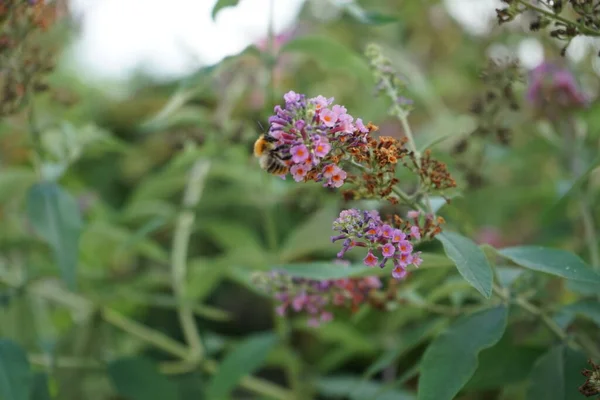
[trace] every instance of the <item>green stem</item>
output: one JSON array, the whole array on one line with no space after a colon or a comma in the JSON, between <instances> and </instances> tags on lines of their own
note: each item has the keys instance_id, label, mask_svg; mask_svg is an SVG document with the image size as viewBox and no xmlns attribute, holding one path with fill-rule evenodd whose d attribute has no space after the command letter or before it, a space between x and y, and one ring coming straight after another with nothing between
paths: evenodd
<instances>
[{"instance_id":1,"label":"green stem","mask_svg":"<svg viewBox=\"0 0 600 400\"><path fill-rule=\"evenodd\" d=\"M270 108L275 102L275 67L277 63L277 56L275 50L275 39L274 24L275 12L274 10L275 0L269 0L269 14L268 29L267 33L268 37L267 49L266 66L268 73L268 79L267 94L266 98Z\"/></svg>"},{"instance_id":2,"label":"green stem","mask_svg":"<svg viewBox=\"0 0 600 400\"><path fill-rule=\"evenodd\" d=\"M588 354L594 353L594 350L581 341L577 341L572 338L551 318L540 308L531 303L521 296L518 295L512 299L509 292L506 290L500 287L495 283L493 285L493 292L501 299L508 303L512 302L520 307L532 315L540 319L553 334L560 340L567 343L572 349L583 349Z\"/></svg>"},{"instance_id":3,"label":"green stem","mask_svg":"<svg viewBox=\"0 0 600 400\"><path fill-rule=\"evenodd\" d=\"M281 400L294 400L295 398L291 392L267 381L250 376L246 376L241 380L240 384L247 389L271 398ZM218 371L218 365L216 361L207 359L202 364L204 370L209 373L213 374Z\"/></svg>"},{"instance_id":4,"label":"green stem","mask_svg":"<svg viewBox=\"0 0 600 400\"><path fill-rule=\"evenodd\" d=\"M188 348L160 332L137 322L107 307L99 308L100 314L105 321L144 342L152 345L180 359L178 365L184 366L186 373L198 367L198 361L190 358ZM76 312L89 313L96 307L89 299L67 291L58 285L54 286L45 282L38 282L32 287L26 285L26 289L29 294L52 300L68 307ZM280 400L294 400L293 394L277 385L259 378L248 376L240 381L241 386L258 394ZM78 366L79 360L61 358L57 361L64 361L63 365L65 368L92 367L92 363L82 362ZM216 361L205 358L200 365L208 372L213 374L219 369ZM19 283L2 274L0 277L0 281L12 287L19 287ZM33 362L44 365L48 362L48 358L42 359L34 355L32 358ZM171 373L178 372L171 368ZM185 371L181 367L179 371Z\"/></svg>"},{"instance_id":5,"label":"green stem","mask_svg":"<svg viewBox=\"0 0 600 400\"><path fill-rule=\"evenodd\" d=\"M589 253L590 253L590 260L592 267L597 270L600 270L600 255L598 249L598 239L593 221L594 221L594 217L591 211L589 202L586 196L580 196L579 204L584 230L584 234Z\"/></svg>"},{"instance_id":6,"label":"green stem","mask_svg":"<svg viewBox=\"0 0 600 400\"><path fill-rule=\"evenodd\" d=\"M52 360L50 356L45 354L29 354L28 359L31 364L47 368L76 369L104 370L106 366L96 360L73 357L59 357L53 360Z\"/></svg>"},{"instance_id":7,"label":"green stem","mask_svg":"<svg viewBox=\"0 0 600 400\"><path fill-rule=\"evenodd\" d=\"M551 12L538 7L531 4L526 0L517 0L517 2L529 9L537 12L546 16L551 19L565 23L565 24L577 27L579 31L583 34L590 36L600 36L600 31L593 30L583 25L577 23L555 14Z\"/></svg>"},{"instance_id":8,"label":"green stem","mask_svg":"<svg viewBox=\"0 0 600 400\"><path fill-rule=\"evenodd\" d=\"M275 311L273 311L276 331L282 343L283 343L287 346L289 350L286 355L285 366L285 370L288 382L293 390L294 394L296 394L298 398L303 398L303 387L300 375L300 363L298 358L294 352L290 342L290 325L288 320L284 317L279 316Z\"/></svg>"},{"instance_id":9,"label":"green stem","mask_svg":"<svg viewBox=\"0 0 600 400\"><path fill-rule=\"evenodd\" d=\"M100 311L102 316L105 321L121 329L127 333L168 353L184 360L188 360L190 351L187 347L158 331L147 327L109 308L105 308Z\"/></svg>"},{"instance_id":10,"label":"green stem","mask_svg":"<svg viewBox=\"0 0 600 400\"><path fill-rule=\"evenodd\" d=\"M41 178L42 172L43 146L41 136L41 132L38 126L35 109L34 100L33 95L29 95L29 109L27 113L27 120L33 148L34 152L34 160L33 162L37 173Z\"/></svg>"},{"instance_id":11,"label":"green stem","mask_svg":"<svg viewBox=\"0 0 600 400\"><path fill-rule=\"evenodd\" d=\"M421 166L421 154L418 149L408 120L409 113L400 106L397 102L398 95L397 95L396 90L391 82L387 79L383 79L386 93L393 103L391 113L393 115L399 120L403 128L406 137L408 141L408 147L414 155L417 166L419 169ZM433 215L433 210L428 195L425 191L424 195L426 208L429 213ZM412 206L424 212L425 211L422 207L418 207L415 203L409 202ZM393 191L400 196L403 200L407 201L406 198L401 196L394 185Z\"/></svg>"},{"instance_id":12,"label":"green stem","mask_svg":"<svg viewBox=\"0 0 600 400\"><path fill-rule=\"evenodd\" d=\"M187 255L192 226L195 218L195 213L193 210L197 205L200 199L206 177L210 168L210 162L203 160L199 160L192 166L183 200L183 210L179 216L174 235L171 258L172 270L172 282L175 295L178 301L178 313L184 336L190 348L191 354L193 359L198 360L202 358L204 350L199 333L196 326L193 307L186 299L185 287L187 272Z\"/></svg>"},{"instance_id":13,"label":"green stem","mask_svg":"<svg viewBox=\"0 0 600 400\"><path fill-rule=\"evenodd\" d=\"M410 196L399 187L395 185L392 188L392 190L399 198L412 207L421 211L424 211L424 208L413 200ZM373 172L372 170L365 166L350 159L350 164L367 173L368 174L372 174Z\"/></svg>"},{"instance_id":14,"label":"green stem","mask_svg":"<svg viewBox=\"0 0 600 400\"><path fill-rule=\"evenodd\" d=\"M570 171L571 179L576 180L583 174L583 166L581 156L583 152L584 143L584 139L577 134L577 125L573 116L569 115L566 119L559 122L555 122L555 129L562 132L564 139L564 155L566 168ZM584 236L590 259L590 263L594 269L600 269L600 256L598 248L598 239L594 222L594 218L589 201L590 193L583 188L577 190L578 200L577 200L584 232Z\"/></svg>"}]
</instances>

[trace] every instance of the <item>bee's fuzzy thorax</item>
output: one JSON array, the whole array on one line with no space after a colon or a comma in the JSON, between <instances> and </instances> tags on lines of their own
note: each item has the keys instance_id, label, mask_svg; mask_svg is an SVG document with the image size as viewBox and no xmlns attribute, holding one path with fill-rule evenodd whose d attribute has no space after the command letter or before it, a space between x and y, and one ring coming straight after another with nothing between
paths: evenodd
<instances>
[{"instance_id":1,"label":"bee's fuzzy thorax","mask_svg":"<svg viewBox=\"0 0 600 400\"><path fill-rule=\"evenodd\" d=\"M270 149L272 146L264 137L264 135L261 135L256 141L254 144L254 153L255 157L260 157L264 155L266 151Z\"/></svg>"}]
</instances>

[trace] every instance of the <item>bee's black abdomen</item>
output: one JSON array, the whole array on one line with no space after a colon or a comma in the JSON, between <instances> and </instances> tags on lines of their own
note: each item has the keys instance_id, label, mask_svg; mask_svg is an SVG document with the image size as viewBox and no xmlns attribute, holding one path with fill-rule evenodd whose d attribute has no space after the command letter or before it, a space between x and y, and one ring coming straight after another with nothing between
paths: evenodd
<instances>
[{"instance_id":1,"label":"bee's black abdomen","mask_svg":"<svg viewBox=\"0 0 600 400\"><path fill-rule=\"evenodd\" d=\"M277 175L281 175L287 173L288 169L288 167L277 158L273 157L271 157L266 167L266 171L272 174Z\"/></svg>"}]
</instances>

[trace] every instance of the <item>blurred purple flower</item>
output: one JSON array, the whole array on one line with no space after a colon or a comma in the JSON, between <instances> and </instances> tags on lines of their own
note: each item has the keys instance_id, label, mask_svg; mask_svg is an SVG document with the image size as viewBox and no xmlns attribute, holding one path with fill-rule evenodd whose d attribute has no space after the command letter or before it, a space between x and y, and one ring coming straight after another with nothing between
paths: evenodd
<instances>
[{"instance_id":1,"label":"blurred purple flower","mask_svg":"<svg viewBox=\"0 0 600 400\"><path fill-rule=\"evenodd\" d=\"M535 108L549 115L554 115L562 108L573 108L584 107L588 105L589 100L581 90L572 73L568 69L549 62L544 62L532 70L529 77L529 85L527 89L526 98Z\"/></svg>"}]
</instances>

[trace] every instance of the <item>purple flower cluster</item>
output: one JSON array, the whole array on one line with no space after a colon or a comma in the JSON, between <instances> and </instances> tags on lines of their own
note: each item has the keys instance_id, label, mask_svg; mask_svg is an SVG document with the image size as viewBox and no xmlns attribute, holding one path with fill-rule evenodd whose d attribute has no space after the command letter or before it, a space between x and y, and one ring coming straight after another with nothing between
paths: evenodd
<instances>
[{"instance_id":1,"label":"purple flower cluster","mask_svg":"<svg viewBox=\"0 0 600 400\"><path fill-rule=\"evenodd\" d=\"M296 313L303 313L309 316L308 325L317 326L321 323L329 321L333 318L331 307L341 307L348 306L354 310L367 300L369 292L379 288L383 285L378 277L345 278L333 280L318 280L294 277L283 271L276 270L255 277L255 283L265 291L271 293L279 304L276 308L277 315L284 316L291 310Z\"/></svg>"},{"instance_id":2,"label":"purple flower cluster","mask_svg":"<svg viewBox=\"0 0 600 400\"><path fill-rule=\"evenodd\" d=\"M394 267L391 275L396 279L403 279L407 274L407 266L411 264L417 267L421 264L420 252L413 252L413 242L421 240L421 232L419 227L415 225L410 226L406 232L382 221L377 211L364 211L353 209L343 210L333 224L333 230L341 234L331 237L332 241L344 240L342 250L337 254L338 258L342 258L347 251L355 247L367 247L367 254L363 260L364 264L372 267L378 264L380 268L384 268L388 260L392 260ZM418 218L418 212L414 211L409 217ZM381 262L377 255L381 253Z\"/></svg>"},{"instance_id":3,"label":"purple flower cluster","mask_svg":"<svg viewBox=\"0 0 600 400\"><path fill-rule=\"evenodd\" d=\"M316 97L307 99L305 95L290 91L284 95L285 107L277 105L274 110L276 114L269 118L270 129L269 134L279 140L278 145L289 145L292 158L290 171L296 181L304 181L311 171L315 172L314 180L319 182L324 181L324 186L331 187L340 187L348 175L330 156L334 149L353 144L357 140L366 143L366 136L369 132L360 118L355 120L348 112L346 108L340 105L332 105L333 98L327 99L320 95Z\"/></svg>"},{"instance_id":4,"label":"purple flower cluster","mask_svg":"<svg viewBox=\"0 0 600 400\"><path fill-rule=\"evenodd\" d=\"M543 63L531 71L530 76L530 80L526 96L528 101L539 108L545 108L549 105L553 105L563 107L581 107L587 105L588 100L579 87L573 75L569 70L550 63Z\"/></svg>"}]
</instances>

